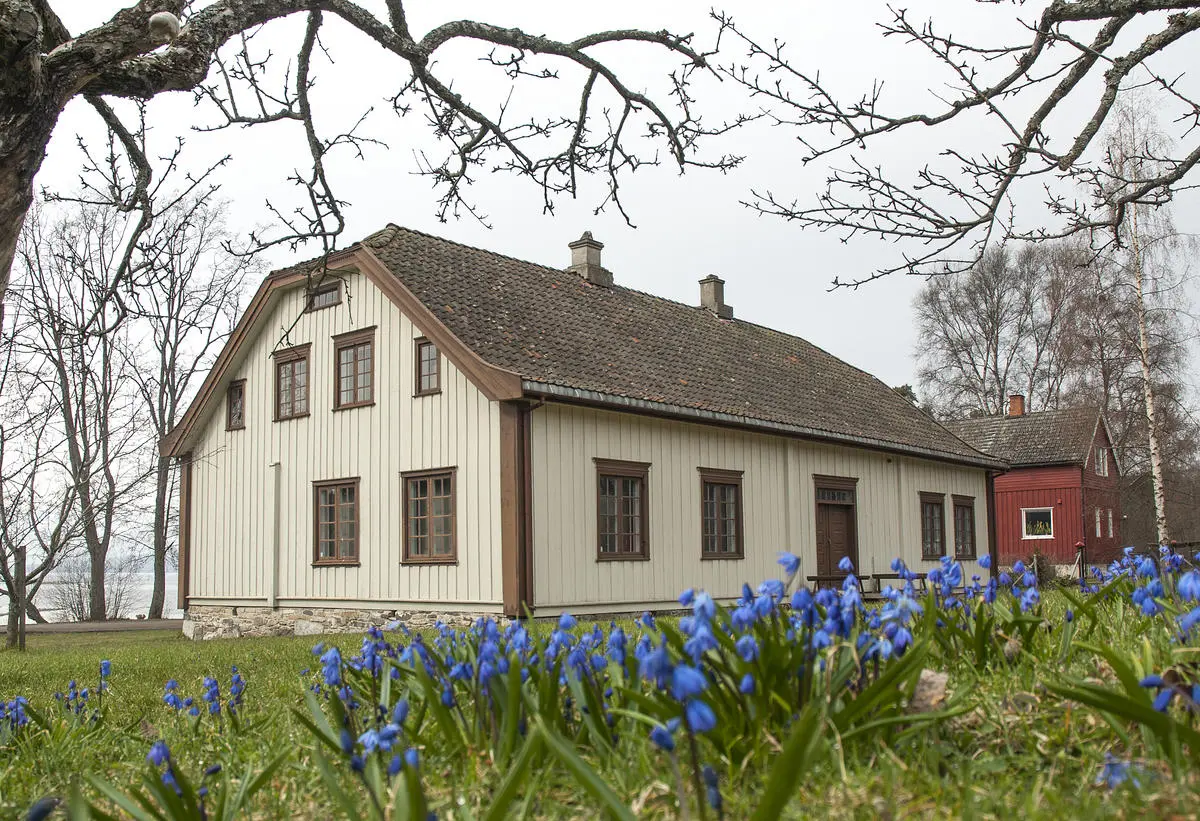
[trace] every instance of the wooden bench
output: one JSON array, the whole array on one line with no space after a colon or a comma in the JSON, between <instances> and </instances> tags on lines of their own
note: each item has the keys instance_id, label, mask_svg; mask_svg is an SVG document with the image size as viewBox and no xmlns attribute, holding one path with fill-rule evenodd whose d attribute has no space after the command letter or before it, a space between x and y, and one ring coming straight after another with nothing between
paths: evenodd
<instances>
[{"instance_id":1,"label":"wooden bench","mask_svg":"<svg viewBox=\"0 0 1200 821\"><path fill-rule=\"evenodd\" d=\"M818 589L842 589L845 580L848 574L829 574L827 575L813 575L807 576L807 580L812 583ZM871 576L856 576L858 588L860 595L867 595L864 586L864 580L870 580Z\"/></svg>"},{"instance_id":2,"label":"wooden bench","mask_svg":"<svg viewBox=\"0 0 1200 821\"><path fill-rule=\"evenodd\" d=\"M884 587L889 584L899 591L903 586L903 580L899 573L878 573L872 575L876 583L874 593L878 596L882 596ZM913 573L912 578L913 591L918 594L923 594L927 592L927 586L926 573Z\"/></svg>"}]
</instances>

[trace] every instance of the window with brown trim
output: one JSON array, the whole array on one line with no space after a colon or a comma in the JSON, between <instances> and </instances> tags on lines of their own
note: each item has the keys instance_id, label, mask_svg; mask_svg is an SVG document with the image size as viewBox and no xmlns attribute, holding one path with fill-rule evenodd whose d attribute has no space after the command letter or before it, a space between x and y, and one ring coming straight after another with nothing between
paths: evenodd
<instances>
[{"instance_id":1,"label":"window with brown trim","mask_svg":"<svg viewBox=\"0 0 1200 821\"><path fill-rule=\"evenodd\" d=\"M598 531L597 560L648 560L648 463L630 462L596 458L595 462L597 470L597 511Z\"/></svg>"},{"instance_id":2,"label":"window with brown trim","mask_svg":"<svg viewBox=\"0 0 1200 821\"><path fill-rule=\"evenodd\" d=\"M239 379L231 382L227 390L226 403L226 430L240 430L245 428L245 379Z\"/></svg>"},{"instance_id":3,"label":"window with brown trim","mask_svg":"<svg viewBox=\"0 0 1200 821\"><path fill-rule=\"evenodd\" d=\"M335 281L311 287L307 293L305 310L309 312L337 305L341 303L341 293L340 282Z\"/></svg>"},{"instance_id":4,"label":"window with brown trim","mask_svg":"<svg viewBox=\"0 0 1200 821\"><path fill-rule=\"evenodd\" d=\"M403 562L408 563L453 563L457 561L456 540L456 468L443 468L434 470L402 473L404 488L404 549Z\"/></svg>"},{"instance_id":5,"label":"window with brown trim","mask_svg":"<svg viewBox=\"0 0 1200 821\"><path fill-rule=\"evenodd\" d=\"M742 472L703 468L699 469L701 484L701 559L739 559L744 557L742 498Z\"/></svg>"},{"instance_id":6,"label":"window with brown trim","mask_svg":"<svg viewBox=\"0 0 1200 821\"><path fill-rule=\"evenodd\" d=\"M922 560L937 560L946 554L945 545L945 538L944 495L926 492L920 492L921 510Z\"/></svg>"},{"instance_id":7,"label":"window with brown trim","mask_svg":"<svg viewBox=\"0 0 1200 821\"><path fill-rule=\"evenodd\" d=\"M314 565L357 564L359 557L359 478L314 482Z\"/></svg>"},{"instance_id":8,"label":"window with brown trim","mask_svg":"<svg viewBox=\"0 0 1200 821\"><path fill-rule=\"evenodd\" d=\"M334 336L335 381L334 410L356 407L374 404L373 381L374 358L373 351L374 327Z\"/></svg>"},{"instance_id":9,"label":"window with brown trim","mask_svg":"<svg viewBox=\"0 0 1200 821\"><path fill-rule=\"evenodd\" d=\"M415 386L414 395L420 396L440 393L440 364L439 351L434 343L424 338L415 339Z\"/></svg>"},{"instance_id":10,"label":"window with brown trim","mask_svg":"<svg viewBox=\"0 0 1200 821\"><path fill-rule=\"evenodd\" d=\"M952 495L953 509L955 558L969 560L977 558L974 498Z\"/></svg>"},{"instance_id":11,"label":"window with brown trim","mask_svg":"<svg viewBox=\"0 0 1200 821\"><path fill-rule=\"evenodd\" d=\"M309 353L310 344L275 352L275 420L279 421L308 415Z\"/></svg>"}]
</instances>

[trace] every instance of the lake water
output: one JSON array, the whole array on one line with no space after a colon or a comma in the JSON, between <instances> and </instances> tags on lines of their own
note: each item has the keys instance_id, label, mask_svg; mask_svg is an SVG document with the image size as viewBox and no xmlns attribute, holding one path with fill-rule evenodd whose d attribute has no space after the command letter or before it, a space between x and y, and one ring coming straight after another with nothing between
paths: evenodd
<instances>
[{"instance_id":1,"label":"lake water","mask_svg":"<svg viewBox=\"0 0 1200 821\"><path fill-rule=\"evenodd\" d=\"M130 605L125 609L129 618L147 614L153 587L153 575L151 571L136 573L130 592ZM183 614L177 607L177 571L168 571L166 575L166 590L164 612L164 618L180 618ZM60 620L60 615L49 610L49 604L53 597L51 589L53 581L49 580L42 586L36 601L47 619L53 621ZM0 598L0 620L7 616L7 598Z\"/></svg>"}]
</instances>

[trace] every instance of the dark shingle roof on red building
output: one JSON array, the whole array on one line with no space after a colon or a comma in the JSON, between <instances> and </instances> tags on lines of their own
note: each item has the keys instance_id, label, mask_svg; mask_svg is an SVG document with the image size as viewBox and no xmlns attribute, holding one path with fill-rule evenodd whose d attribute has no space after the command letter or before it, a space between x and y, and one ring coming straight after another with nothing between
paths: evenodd
<instances>
[{"instance_id":1,"label":"dark shingle roof on red building","mask_svg":"<svg viewBox=\"0 0 1200 821\"><path fill-rule=\"evenodd\" d=\"M1100 415L1096 407L1080 407L1030 413L1017 416L992 416L943 423L947 428L979 450L1005 460L1015 468L1041 465L1086 464Z\"/></svg>"},{"instance_id":2,"label":"dark shingle roof on red building","mask_svg":"<svg viewBox=\"0 0 1200 821\"><path fill-rule=\"evenodd\" d=\"M362 242L458 339L491 365L517 373L528 382L809 429L819 436L903 449L967 463L988 464L993 462L931 419L879 380L798 337L744 321L721 319L703 308L686 305L624 287L597 287L574 273L507 257L392 225Z\"/></svg>"}]
</instances>

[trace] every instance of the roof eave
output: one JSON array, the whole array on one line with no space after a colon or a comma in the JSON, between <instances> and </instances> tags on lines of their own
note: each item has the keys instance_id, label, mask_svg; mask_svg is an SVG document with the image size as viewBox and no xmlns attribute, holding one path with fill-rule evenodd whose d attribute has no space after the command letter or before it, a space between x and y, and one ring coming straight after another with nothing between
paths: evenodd
<instances>
[{"instance_id":1,"label":"roof eave","mask_svg":"<svg viewBox=\"0 0 1200 821\"><path fill-rule=\"evenodd\" d=\"M637 413L665 416L704 423L741 428L835 444L847 445L987 469L1004 471L1009 468L1008 463L981 455L979 459L874 438L833 432L797 425L635 398L525 379L521 384L525 395Z\"/></svg>"}]
</instances>

